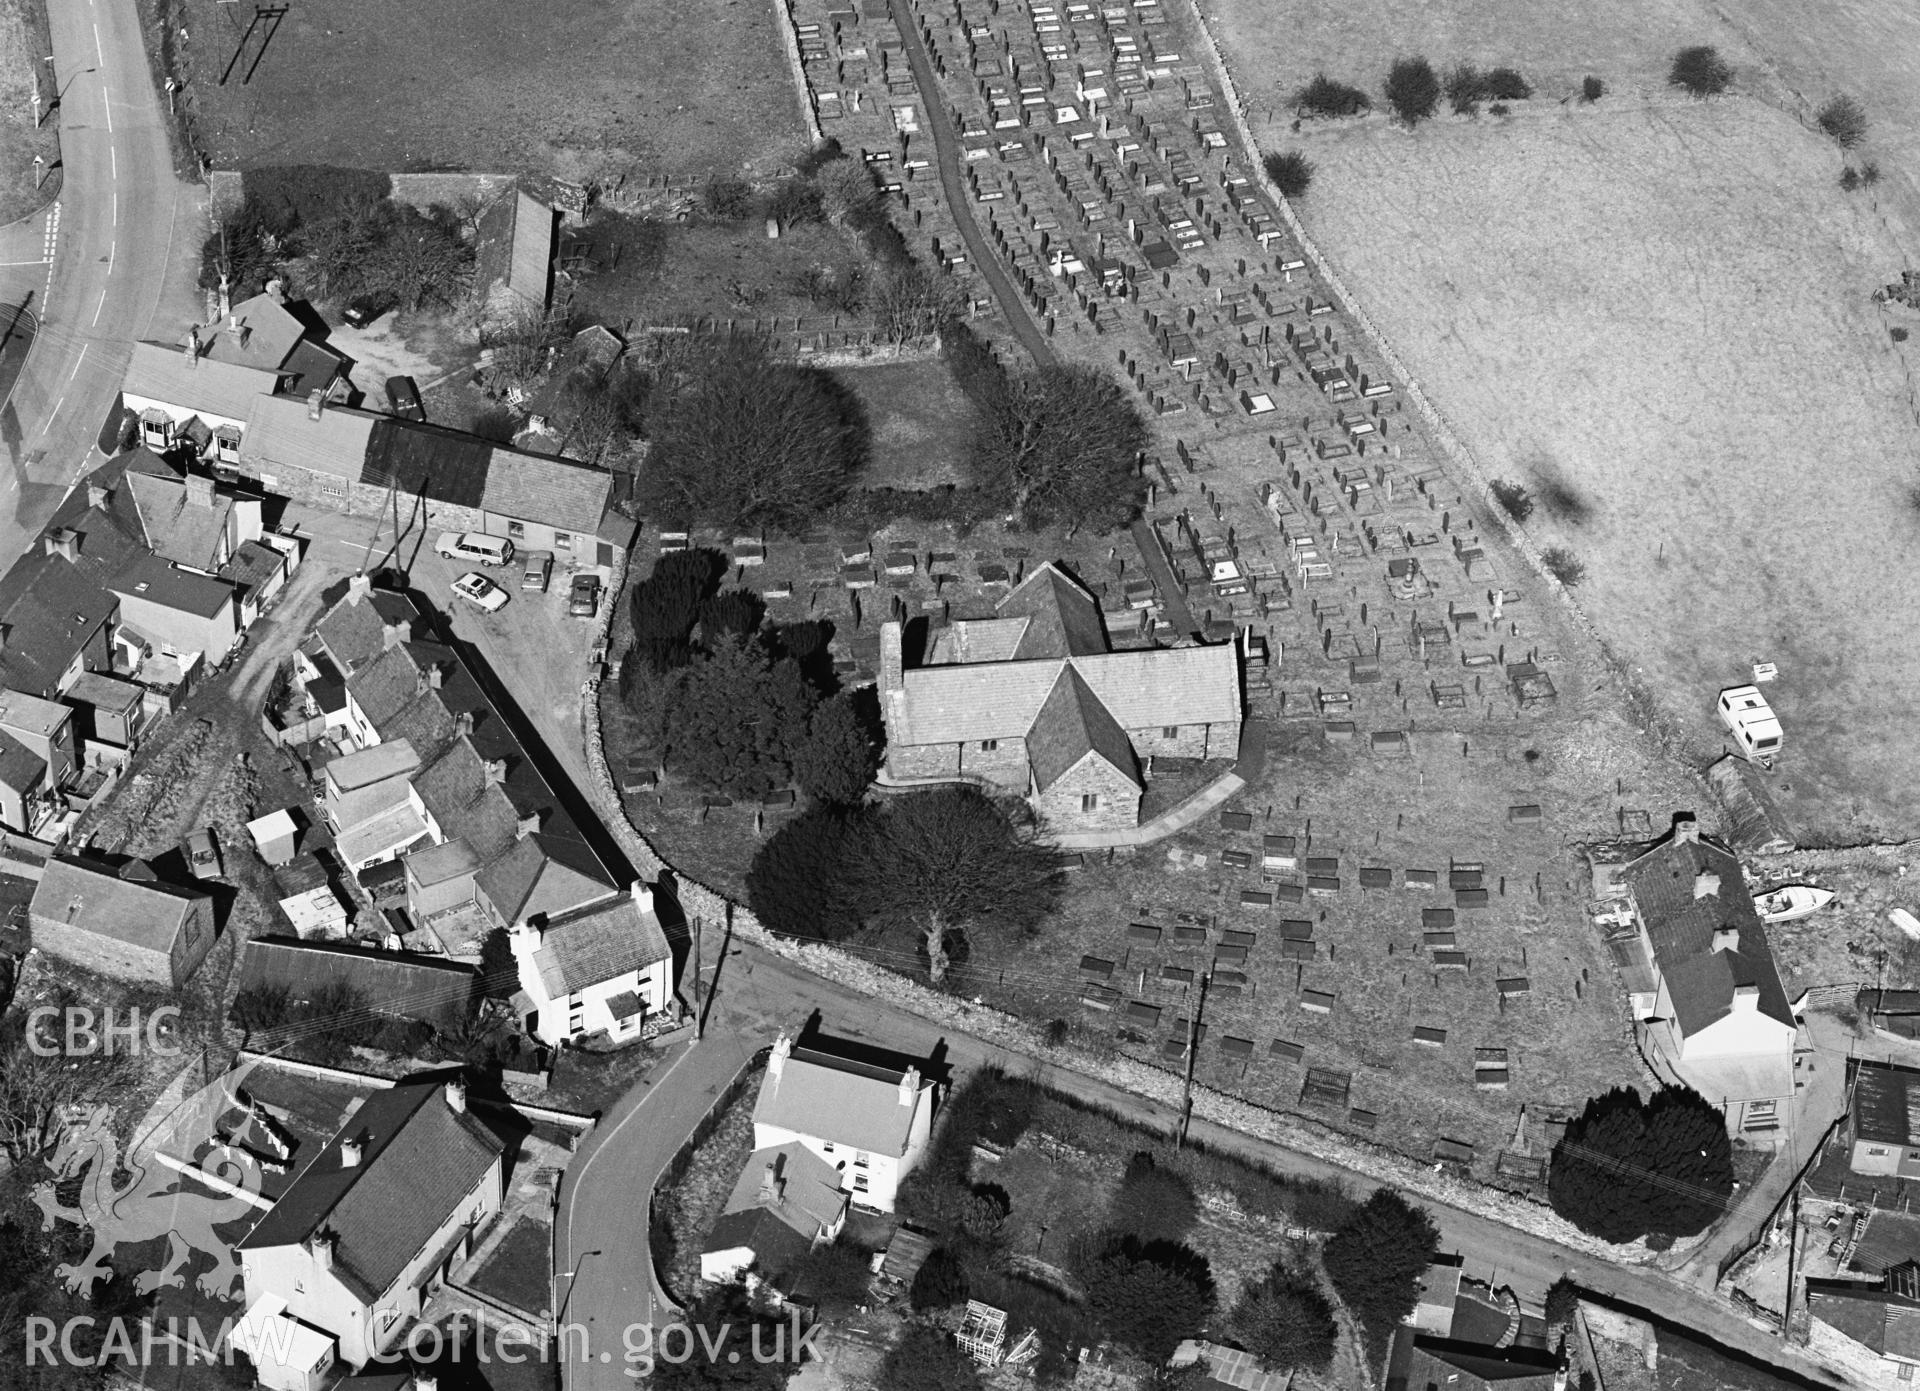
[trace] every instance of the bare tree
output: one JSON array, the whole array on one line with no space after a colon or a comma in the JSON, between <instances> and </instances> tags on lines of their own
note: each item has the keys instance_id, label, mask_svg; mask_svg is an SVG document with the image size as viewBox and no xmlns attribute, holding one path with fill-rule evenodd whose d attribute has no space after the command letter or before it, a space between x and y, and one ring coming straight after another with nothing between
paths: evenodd
<instances>
[{"instance_id":1,"label":"bare tree","mask_svg":"<svg viewBox=\"0 0 1920 1391\"><path fill-rule=\"evenodd\" d=\"M854 871L864 908L873 918L912 924L926 947L931 978L938 985L947 974L954 935L983 924L1024 934L1035 931L1057 902L1062 872L1060 855L1037 840L1031 815L1022 803L997 803L971 787L948 787L905 796L884 806L858 850Z\"/></svg>"},{"instance_id":2,"label":"bare tree","mask_svg":"<svg viewBox=\"0 0 1920 1391\"><path fill-rule=\"evenodd\" d=\"M493 395L504 395L514 388L527 389L547 371L559 350L572 334L574 326L565 310L544 311L525 301L516 301L504 309L483 316L478 332L486 387Z\"/></svg>"},{"instance_id":3,"label":"bare tree","mask_svg":"<svg viewBox=\"0 0 1920 1391\"><path fill-rule=\"evenodd\" d=\"M899 345L931 336L965 313L968 304L965 288L952 276L915 264L889 270L879 278L870 300L876 325L887 342Z\"/></svg>"},{"instance_id":4,"label":"bare tree","mask_svg":"<svg viewBox=\"0 0 1920 1391\"><path fill-rule=\"evenodd\" d=\"M67 1121L74 1108L105 1099L120 1088L129 1072L127 1056L102 1054L82 1059L43 1055L30 1046L23 1029L9 1019L4 1039L0 1039L0 1149L12 1165L49 1156L66 1133Z\"/></svg>"},{"instance_id":5,"label":"bare tree","mask_svg":"<svg viewBox=\"0 0 1920 1391\"><path fill-rule=\"evenodd\" d=\"M692 334L666 341L652 371L648 463L640 478L641 503L651 514L681 524L797 529L839 498L866 459L870 432L858 398L828 374L772 360L759 340L716 335Z\"/></svg>"},{"instance_id":6,"label":"bare tree","mask_svg":"<svg viewBox=\"0 0 1920 1391\"><path fill-rule=\"evenodd\" d=\"M1102 372L1082 366L1051 366L1025 377L1003 377L999 389L971 392L983 418L974 439L975 475L1004 494L1010 512L1022 527L1032 530L1058 523L1073 531L1086 524L1104 532L1126 524L1137 510L1144 488L1137 465L1147 437L1145 424L1116 381Z\"/></svg>"}]
</instances>

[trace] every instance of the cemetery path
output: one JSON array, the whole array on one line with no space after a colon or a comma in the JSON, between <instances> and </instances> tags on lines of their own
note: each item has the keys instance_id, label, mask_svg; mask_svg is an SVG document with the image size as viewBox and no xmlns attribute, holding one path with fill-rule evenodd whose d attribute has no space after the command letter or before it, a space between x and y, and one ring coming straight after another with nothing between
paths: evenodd
<instances>
[{"instance_id":1,"label":"cemetery path","mask_svg":"<svg viewBox=\"0 0 1920 1391\"><path fill-rule=\"evenodd\" d=\"M1186 601L1184 588L1177 583L1157 537L1148 521L1143 518L1132 523L1131 534L1137 548L1152 577L1167 617L1177 633L1184 635L1197 635L1198 625Z\"/></svg>"},{"instance_id":2,"label":"cemetery path","mask_svg":"<svg viewBox=\"0 0 1920 1391\"><path fill-rule=\"evenodd\" d=\"M890 0L890 10L898 29L926 112L926 124L935 148L937 170L952 215L974 265L985 280L1002 309L1007 324L1038 366L1052 365L1058 360L1048 341L1032 321L1017 290L974 219L964 177L964 160L952 128L949 105L939 87L926 47L907 0Z\"/></svg>"}]
</instances>

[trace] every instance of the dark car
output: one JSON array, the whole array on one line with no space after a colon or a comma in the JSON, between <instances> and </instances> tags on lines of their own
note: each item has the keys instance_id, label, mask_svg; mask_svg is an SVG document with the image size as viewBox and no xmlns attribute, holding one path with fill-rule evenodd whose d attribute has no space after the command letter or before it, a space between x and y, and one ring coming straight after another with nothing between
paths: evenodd
<instances>
[{"instance_id":1,"label":"dark car","mask_svg":"<svg viewBox=\"0 0 1920 1391\"><path fill-rule=\"evenodd\" d=\"M355 297L346 304L342 312L342 318L349 325L356 328L364 328L394 307L393 302L383 297L369 295Z\"/></svg>"},{"instance_id":2,"label":"dark car","mask_svg":"<svg viewBox=\"0 0 1920 1391\"><path fill-rule=\"evenodd\" d=\"M392 413L402 418L417 421L425 421L426 415L418 389L413 379L408 376L393 376L385 380L385 391Z\"/></svg>"},{"instance_id":3,"label":"dark car","mask_svg":"<svg viewBox=\"0 0 1920 1391\"><path fill-rule=\"evenodd\" d=\"M601 586L598 576L590 573L574 575L570 589L569 615L590 618L597 614Z\"/></svg>"}]
</instances>

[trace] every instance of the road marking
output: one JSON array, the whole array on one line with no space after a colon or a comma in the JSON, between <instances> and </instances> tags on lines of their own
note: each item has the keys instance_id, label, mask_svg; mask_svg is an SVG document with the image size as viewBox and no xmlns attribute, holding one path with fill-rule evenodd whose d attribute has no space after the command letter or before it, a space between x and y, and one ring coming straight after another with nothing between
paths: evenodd
<instances>
[{"instance_id":1,"label":"road marking","mask_svg":"<svg viewBox=\"0 0 1920 1391\"><path fill-rule=\"evenodd\" d=\"M72 371L69 377L69 384L73 380L84 360L90 344L83 344L81 352L77 358Z\"/></svg>"},{"instance_id":2,"label":"road marking","mask_svg":"<svg viewBox=\"0 0 1920 1391\"><path fill-rule=\"evenodd\" d=\"M108 272L109 276L111 273L117 248L117 240L110 241L110 252L108 260Z\"/></svg>"},{"instance_id":3,"label":"road marking","mask_svg":"<svg viewBox=\"0 0 1920 1391\"><path fill-rule=\"evenodd\" d=\"M117 226L117 189L114 189L112 197L112 221L113 225Z\"/></svg>"},{"instance_id":4,"label":"road marking","mask_svg":"<svg viewBox=\"0 0 1920 1391\"><path fill-rule=\"evenodd\" d=\"M64 403L65 398L64 393L54 407L48 418L47 424L43 427L42 436L44 437L50 430L53 423Z\"/></svg>"},{"instance_id":5,"label":"road marking","mask_svg":"<svg viewBox=\"0 0 1920 1391\"><path fill-rule=\"evenodd\" d=\"M103 286L92 322L96 327L104 306L104 302L107 294L107 289Z\"/></svg>"},{"instance_id":6,"label":"road marking","mask_svg":"<svg viewBox=\"0 0 1920 1391\"><path fill-rule=\"evenodd\" d=\"M110 176L117 181L117 152L114 147L110 143Z\"/></svg>"},{"instance_id":7,"label":"road marking","mask_svg":"<svg viewBox=\"0 0 1920 1391\"><path fill-rule=\"evenodd\" d=\"M97 61L101 67L105 68L104 53L97 21L92 26L96 44Z\"/></svg>"},{"instance_id":8,"label":"road marking","mask_svg":"<svg viewBox=\"0 0 1920 1391\"><path fill-rule=\"evenodd\" d=\"M46 257L37 260L24 262L0 263L0 268L35 266L39 265L46 264Z\"/></svg>"},{"instance_id":9,"label":"road marking","mask_svg":"<svg viewBox=\"0 0 1920 1391\"><path fill-rule=\"evenodd\" d=\"M103 102L106 118L106 127L110 136L113 132L113 126L111 112L111 100L110 95L103 98Z\"/></svg>"}]
</instances>

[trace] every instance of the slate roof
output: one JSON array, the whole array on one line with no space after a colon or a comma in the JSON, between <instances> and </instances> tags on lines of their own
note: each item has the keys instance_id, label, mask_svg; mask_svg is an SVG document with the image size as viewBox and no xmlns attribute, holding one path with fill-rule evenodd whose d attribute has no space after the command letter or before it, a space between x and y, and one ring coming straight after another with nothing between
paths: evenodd
<instances>
[{"instance_id":1,"label":"slate roof","mask_svg":"<svg viewBox=\"0 0 1920 1391\"><path fill-rule=\"evenodd\" d=\"M1124 731L1071 665L1062 664L1058 678L1026 737L1028 758L1038 790L1046 789L1090 754L1101 758L1141 786L1135 755Z\"/></svg>"},{"instance_id":2,"label":"slate roof","mask_svg":"<svg viewBox=\"0 0 1920 1391\"><path fill-rule=\"evenodd\" d=\"M754 1151L748 1158L723 1209L723 1214L762 1208L769 1209L810 1241L844 1215L849 1199L840 1185L840 1171L797 1141ZM778 1184L776 1201L767 1201L765 1179L770 1167Z\"/></svg>"},{"instance_id":3,"label":"slate roof","mask_svg":"<svg viewBox=\"0 0 1920 1391\"><path fill-rule=\"evenodd\" d=\"M505 1145L470 1113L453 1111L439 1082L404 1082L370 1095L327 1144L302 1167L279 1199L238 1244L238 1250L259 1250L301 1243L323 1226L335 1235L334 1273L364 1302L371 1303L386 1291L500 1159ZM339 1159L343 1142L358 1137L364 1148L359 1164L346 1168Z\"/></svg>"},{"instance_id":4,"label":"slate roof","mask_svg":"<svg viewBox=\"0 0 1920 1391\"><path fill-rule=\"evenodd\" d=\"M276 891L281 899L291 898L328 885L328 871L313 852L302 852L274 871L272 876Z\"/></svg>"},{"instance_id":5,"label":"slate roof","mask_svg":"<svg viewBox=\"0 0 1920 1391\"><path fill-rule=\"evenodd\" d=\"M123 869L95 859L58 853L48 861L32 899L32 917L65 925L167 955L196 904L208 898L203 893L147 878L124 878L128 868L137 871L138 862Z\"/></svg>"},{"instance_id":6,"label":"slate roof","mask_svg":"<svg viewBox=\"0 0 1920 1391\"><path fill-rule=\"evenodd\" d=\"M496 445L471 435L428 423L382 416L374 419L359 480L364 484L384 489L396 483L402 491L449 504L475 508L482 506L490 461Z\"/></svg>"},{"instance_id":7,"label":"slate roof","mask_svg":"<svg viewBox=\"0 0 1920 1391\"><path fill-rule=\"evenodd\" d=\"M1867 1060L1850 1060L1854 1140L1900 1147L1920 1146L1920 1070Z\"/></svg>"},{"instance_id":8,"label":"slate roof","mask_svg":"<svg viewBox=\"0 0 1920 1391\"><path fill-rule=\"evenodd\" d=\"M402 801L362 820L341 834L336 846L343 861L352 864L388 855L430 838L430 829L425 819L409 799Z\"/></svg>"},{"instance_id":9,"label":"slate roof","mask_svg":"<svg viewBox=\"0 0 1920 1391\"><path fill-rule=\"evenodd\" d=\"M137 597L169 609L203 618L212 618L235 600L234 588L222 580L177 568L159 556L150 554L131 561L109 587L120 598Z\"/></svg>"},{"instance_id":10,"label":"slate roof","mask_svg":"<svg viewBox=\"0 0 1920 1391\"><path fill-rule=\"evenodd\" d=\"M890 739L899 744L947 743L1025 737L1061 670L1069 662L1123 729L1157 729L1171 725L1237 722L1241 717L1238 658L1233 643L1172 649L1147 649L1071 658L920 667L904 672L903 729L889 729Z\"/></svg>"},{"instance_id":11,"label":"slate roof","mask_svg":"<svg viewBox=\"0 0 1920 1391\"><path fill-rule=\"evenodd\" d=\"M1805 1283L1810 1314L1882 1356L1920 1363L1920 1298L1913 1297L1913 1267L1910 1263L1889 1268L1878 1284L1809 1277Z\"/></svg>"},{"instance_id":12,"label":"slate roof","mask_svg":"<svg viewBox=\"0 0 1920 1391\"><path fill-rule=\"evenodd\" d=\"M121 394L161 402L178 411L203 412L246 422L258 396L275 391L281 382L277 372L203 357L195 364L182 349L150 342L136 342L122 382Z\"/></svg>"},{"instance_id":13,"label":"slate roof","mask_svg":"<svg viewBox=\"0 0 1920 1391\"><path fill-rule=\"evenodd\" d=\"M851 1148L898 1157L904 1153L916 1110L934 1085L922 1077L914 1105L902 1105L899 1095L902 1072L796 1047L782 1065L770 1065L763 1079L753 1116L756 1125L765 1124Z\"/></svg>"},{"instance_id":14,"label":"slate roof","mask_svg":"<svg viewBox=\"0 0 1920 1391\"><path fill-rule=\"evenodd\" d=\"M616 887L608 881L607 870L581 841L536 832L521 839L481 868L478 882L494 907L508 922L517 923L544 916L549 918L598 900Z\"/></svg>"},{"instance_id":15,"label":"slate roof","mask_svg":"<svg viewBox=\"0 0 1920 1391\"><path fill-rule=\"evenodd\" d=\"M585 536L594 535L609 502L612 474L558 457L534 455L496 447L486 471L481 505L485 511L515 519L543 524Z\"/></svg>"},{"instance_id":16,"label":"slate roof","mask_svg":"<svg viewBox=\"0 0 1920 1391\"><path fill-rule=\"evenodd\" d=\"M266 371L277 371L305 335L305 325L280 302L264 292L231 306L230 320L219 320L201 333L205 358L225 363L234 363Z\"/></svg>"},{"instance_id":17,"label":"slate roof","mask_svg":"<svg viewBox=\"0 0 1920 1391\"><path fill-rule=\"evenodd\" d=\"M1022 617L966 620L955 621L936 634L927 663L940 665L1007 661L1012 659L1031 620Z\"/></svg>"},{"instance_id":18,"label":"slate roof","mask_svg":"<svg viewBox=\"0 0 1920 1391\"><path fill-rule=\"evenodd\" d=\"M1758 989L1757 1009L1762 1014L1792 1028L1793 1016L1769 943L1736 857L1706 839L1684 839L1676 834L1625 866L1618 877L1630 888L1683 1034L1691 1037L1732 1013L1735 987L1751 985ZM1723 926L1738 931L1736 950L1713 952L1713 934ZM1703 872L1719 877L1718 892L1695 898L1695 882Z\"/></svg>"},{"instance_id":19,"label":"slate roof","mask_svg":"<svg viewBox=\"0 0 1920 1391\"><path fill-rule=\"evenodd\" d=\"M212 572L233 533L233 498L214 491L206 504L190 501L191 493L187 480L161 464L161 471L129 466L125 478L150 547L166 560Z\"/></svg>"},{"instance_id":20,"label":"slate roof","mask_svg":"<svg viewBox=\"0 0 1920 1391\"><path fill-rule=\"evenodd\" d=\"M411 600L403 595L384 590L371 590L356 603L351 600L345 581L340 581L336 595L331 588L323 593L323 599L329 606L316 625L316 631L327 651L344 668L343 675L351 675L365 663L379 656L385 648L384 630L388 625L404 622L416 628L421 626L421 615Z\"/></svg>"},{"instance_id":21,"label":"slate roof","mask_svg":"<svg viewBox=\"0 0 1920 1391\"><path fill-rule=\"evenodd\" d=\"M477 269L483 286L501 285L544 310L550 301L557 220L555 209L517 188L501 197L481 217L477 238Z\"/></svg>"},{"instance_id":22,"label":"slate roof","mask_svg":"<svg viewBox=\"0 0 1920 1391\"><path fill-rule=\"evenodd\" d=\"M1444 1386L1449 1391L1553 1391L1560 1358L1548 1350L1512 1345L1506 1348L1419 1333L1403 1324L1395 1333L1386 1382L1387 1391L1425 1391L1430 1386Z\"/></svg>"},{"instance_id":23,"label":"slate roof","mask_svg":"<svg viewBox=\"0 0 1920 1391\"><path fill-rule=\"evenodd\" d=\"M997 618L1025 618L1029 620L1011 657L1015 660L1091 655L1108 652L1109 646L1099 606L1092 596L1051 562L1040 565L996 605Z\"/></svg>"},{"instance_id":24,"label":"slate roof","mask_svg":"<svg viewBox=\"0 0 1920 1391\"><path fill-rule=\"evenodd\" d=\"M474 966L440 957L281 937L258 937L248 941L240 967L241 989L258 985L286 986L296 1001L343 979L360 990L370 1011L397 1018L421 1020L442 1029L461 1024L472 1011L478 991L478 976Z\"/></svg>"},{"instance_id":25,"label":"slate roof","mask_svg":"<svg viewBox=\"0 0 1920 1391\"><path fill-rule=\"evenodd\" d=\"M120 602L108 585L127 563L146 552L144 535L131 497L123 483L130 455L121 455L80 480L62 500L41 531L0 578L0 627L5 631L5 650L0 652L0 685L50 698L69 664L85 643L117 610ZM78 534L78 550L74 560L47 552L46 537L58 528ZM107 504L98 508L90 504L87 485L96 483L109 490Z\"/></svg>"},{"instance_id":26,"label":"slate roof","mask_svg":"<svg viewBox=\"0 0 1920 1391\"><path fill-rule=\"evenodd\" d=\"M374 413L327 404L317 421L309 419L307 400L291 396L257 396L251 404L239 453L240 464L250 472L273 475L279 466L297 467L311 473L348 480L358 480L364 472L373 425L383 417Z\"/></svg>"},{"instance_id":27,"label":"slate roof","mask_svg":"<svg viewBox=\"0 0 1920 1391\"><path fill-rule=\"evenodd\" d=\"M633 971L643 970L672 956L658 918L650 908L643 912L630 893L622 893L547 921L539 945L531 960L550 999L557 999Z\"/></svg>"},{"instance_id":28,"label":"slate roof","mask_svg":"<svg viewBox=\"0 0 1920 1391\"><path fill-rule=\"evenodd\" d=\"M279 551L258 541L250 540L241 544L218 572L220 578L235 586L244 593L250 594L262 588L283 571L287 560Z\"/></svg>"},{"instance_id":29,"label":"slate roof","mask_svg":"<svg viewBox=\"0 0 1920 1391\"><path fill-rule=\"evenodd\" d=\"M48 766L44 759L27 748L10 734L0 731L0 784L26 796L44 779Z\"/></svg>"},{"instance_id":30,"label":"slate roof","mask_svg":"<svg viewBox=\"0 0 1920 1391\"><path fill-rule=\"evenodd\" d=\"M350 369L349 360L328 346L310 339L302 339L279 368L283 379L281 390L304 401L313 389L328 390L337 378L345 377Z\"/></svg>"},{"instance_id":31,"label":"slate roof","mask_svg":"<svg viewBox=\"0 0 1920 1391\"><path fill-rule=\"evenodd\" d=\"M786 1287L812 1249L811 1239L800 1234L773 1209L762 1206L723 1215L714 1223L703 1250L709 1254L743 1248L752 1252L760 1277L778 1287Z\"/></svg>"}]
</instances>

